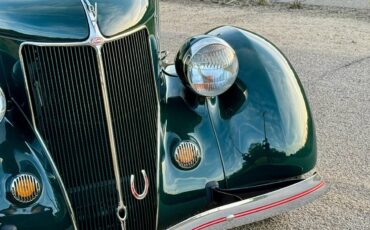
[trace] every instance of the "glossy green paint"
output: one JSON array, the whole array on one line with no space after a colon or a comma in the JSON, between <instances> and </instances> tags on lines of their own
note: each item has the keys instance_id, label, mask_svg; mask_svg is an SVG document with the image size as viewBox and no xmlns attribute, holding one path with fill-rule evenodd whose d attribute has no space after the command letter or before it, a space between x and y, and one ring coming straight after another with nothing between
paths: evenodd
<instances>
[{"instance_id":1,"label":"glossy green paint","mask_svg":"<svg viewBox=\"0 0 370 230\"><path fill-rule=\"evenodd\" d=\"M158 188L159 194L159 225L160 229L170 226L201 211L206 211L210 201L207 197L205 186L208 182L215 181L220 182L220 186L224 188L224 174L217 143L207 109L205 98L197 96L193 92L183 85L178 77L173 77L163 76L160 90L161 94L160 107L161 112L160 129L161 139L159 167L159 184ZM175 166L173 158L174 150L179 143L186 140L191 140L196 142L199 146L203 154L200 164L194 169L184 171ZM173 66L166 71L176 74Z\"/></svg>"},{"instance_id":2,"label":"glossy green paint","mask_svg":"<svg viewBox=\"0 0 370 230\"><path fill-rule=\"evenodd\" d=\"M52 167L52 163L48 157L47 151L35 134L30 124L31 118L19 56L19 50L21 43L25 41L40 42L72 42L86 40L89 34L87 19L80 0L56 1L52 0L22 1L7 1L1 2L0 15L0 85L4 90L8 103L9 110L0 125L0 181L3 186L0 187L0 229L8 226L10 230L15 226L18 230L27 229L73 229L70 208L65 198L65 194L61 188L61 183ZM39 199L34 203L28 206L23 206L12 200L8 192L10 178L19 173L32 173L42 182L43 192ZM115 27L112 33L120 33L144 24L149 30L155 71L159 74L159 68L157 54L157 41L154 35L155 31L154 4L152 0L145 9L146 10L142 18L134 23L124 22L128 17L120 17L123 12L116 11L110 15L108 10L101 13L102 21L106 20L108 16L121 20L122 28ZM135 14L133 7L129 6L131 14ZM136 4L134 0L125 2L134 5ZM109 4L102 1L100 5ZM25 12L25 7L30 10ZM118 5L118 1L113 1ZM111 26L108 22L107 26Z\"/></svg>"},{"instance_id":3,"label":"glossy green paint","mask_svg":"<svg viewBox=\"0 0 370 230\"><path fill-rule=\"evenodd\" d=\"M316 144L314 127L308 103L297 75L285 57L269 42L261 37L246 31L232 27L221 27L208 33L223 38L234 48L239 59L240 69L236 83L222 95L212 98L206 98L197 96L189 89L182 85L187 81L181 81L175 77L167 77L162 90L161 117L163 147L160 157L159 206L159 223L161 228L180 222L204 210L210 202L205 194L207 182L212 181L218 181L221 188L244 188L255 185L259 185L300 175L312 169L316 163ZM183 134L187 140L189 134L201 144L212 145L211 149L202 149L204 157L211 156L212 174L208 174L202 181L203 173L209 173L205 165L199 165L195 170L196 174L188 176L186 183L181 184L175 179L188 174L186 171L180 172L173 166L171 157L174 151L171 147L172 143L180 140ZM195 135L193 130L188 127L194 127L195 118L184 111L194 111L190 114L203 114L201 122L207 125ZM167 188L173 188L172 196L177 196L169 203ZM187 48L193 42L191 38L179 51L185 53ZM177 75L172 65L165 70L172 75ZM173 135L181 135L171 143L166 140ZM177 98L177 103L169 103L171 98ZM172 125L168 125L172 119L177 119ZM171 126L176 127L173 131L168 130ZM165 183L166 179L173 183ZM167 168L174 168L173 172ZM181 66L175 69L182 70Z\"/></svg>"},{"instance_id":4,"label":"glossy green paint","mask_svg":"<svg viewBox=\"0 0 370 230\"><path fill-rule=\"evenodd\" d=\"M207 104L220 146L228 187L233 188L249 186L300 175L313 169L316 163L316 143L314 126L312 117L306 97L297 75L291 65L278 49L262 37L246 31L232 27L221 27L208 33L217 36L228 42L235 50L240 63L238 79L232 88L218 97L207 99Z\"/></svg>"},{"instance_id":5,"label":"glossy green paint","mask_svg":"<svg viewBox=\"0 0 370 230\"><path fill-rule=\"evenodd\" d=\"M30 0L2 0L0 4L0 36L14 38L18 40L43 41L78 41L85 40L89 34L88 24L85 12L80 0Z\"/></svg>"},{"instance_id":6,"label":"glossy green paint","mask_svg":"<svg viewBox=\"0 0 370 230\"><path fill-rule=\"evenodd\" d=\"M236 84L223 95L213 98L200 97L184 86L179 77L162 76L158 58L158 43L154 36L157 29L154 16L155 1L131 0L122 4L117 0L108 1L98 0L98 22L104 36L112 36L141 25L146 25L149 31L155 72L157 77L158 95L160 106L160 121L159 125L160 147L158 162L158 228L164 228L170 226L209 208L209 201L205 187L208 182L218 182L221 188L243 187L298 175L310 170L316 163L316 152L314 128L308 104L296 74L284 57L267 41L251 33L230 27L222 27L209 33L222 37L236 50L240 63L240 72ZM19 229L71 229L71 221L66 201L45 150L29 125L30 115L18 53L20 44L24 41L61 41L66 42L84 40L88 37L88 27L85 12L80 10L80 0L68 0L63 3L72 8L63 8L57 0L39 0L31 2L35 8L43 6L44 14L29 13L22 17L20 10L22 1L13 1L5 0L6 6L15 10L12 24L0 25L0 85L6 92L7 98L15 101L9 103L11 108L4 121L0 122L0 157L3 161L0 165L0 180L6 184L9 177L20 172L32 172L41 179L45 188L42 198L31 208L20 208L10 202L6 195L5 187L0 188L0 223L19 224ZM185 171L179 169L173 163L173 154L175 146L182 140L192 140L198 143L202 151L202 159L197 168ZM10 21L8 11L0 10L0 21L4 18ZM175 67L171 66L165 70L176 76ZM53 30L57 24L68 30ZM127 15L143 15L135 19Z\"/></svg>"},{"instance_id":7,"label":"glossy green paint","mask_svg":"<svg viewBox=\"0 0 370 230\"><path fill-rule=\"evenodd\" d=\"M0 221L0 229L4 228L9 229L73 229L69 208L61 190L60 184L49 160L47 154L40 141L34 133L30 125L24 118L24 116L15 104L7 111L6 117L0 124ZM19 203L13 200L9 190L11 179L21 173L28 173L37 177L42 185L42 191L41 195L36 202L26 206ZM10 228L15 226L17 228Z\"/></svg>"},{"instance_id":8,"label":"glossy green paint","mask_svg":"<svg viewBox=\"0 0 370 230\"><path fill-rule=\"evenodd\" d=\"M25 92L24 79L19 58L19 48L21 43L25 41L40 42L74 42L86 40L89 34L89 28L85 12L82 5L81 0L73 0L61 1L59 0L15 1L6 0L1 3L0 12L0 85L4 90L8 98L14 98L27 116L29 120L31 120L27 97ZM110 33L116 34L124 32L137 26L144 25L148 28L150 34L155 43L154 35L156 31L154 15L155 7L155 1L139 4L135 0L127 1L123 5L118 1L104 1L98 2L98 11L101 18L101 29ZM110 9L114 8L115 3L118 9L122 9L122 6L128 7L124 12L130 9L131 14L140 13L144 8L145 13L140 20L138 19L133 21L121 15L125 15L120 11L115 10L110 13L106 9L100 10L99 9L105 7ZM153 49L153 57L157 57L156 44L152 43ZM111 26L114 22L119 23L123 28ZM156 69L158 73L158 61L154 59ZM104 27L113 27L110 30ZM25 11L25 7L30 10ZM32 7L28 5L32 3ZM111 17L113 21L109 21Z\"/></svg>"},{"instance_id":9,"label":"glossy green paint","mask_svg":"<svg viewBox=\"0 0 370 230\"><path fill-rule=\"evenodd\" d=\"M150 0L113 0L109 1L103 0L98 0L96 1L98 8L98 21L99 27L103 35L107 37L111 37L129 29L139 24L145 24L147 20L153 16L155 9L155 2ZM91 1L92 4L95 1Z\"/></svg>"},{"instance_id":10,"label":"glossy green paint","mask_svg":"<svg viewBox=\"0 0 370 230\"><path fill-rule=\"evenodd\" d=\"M0 37L9 37L17 40L39 42L63 42L82 41L87 39L89 35L89 27L85 11L80 0L16 0L2 0L0 7ZM91 1L92 4L96 2L98 7L98 23L103 36L110 37L128 30L136 26L146 24L153 16L155 9L155 1L149 0L111 0L109 1L101 0Z\"/></svg>"},{"instance_id":11,"label":"glossy green paint","mask_svg":"<svg viewBox=\"0 0 370 230\"><path fill-rule=\"evenodd\" d=\"M20 41L8 38L4 38L0 37L0 86L4 90L7 99L14 98L21 107L24 112L26 113L28 118L30 118L29 110L24 83L24 79L19 58L19 53Z\"/></svg>"}]
</instances>

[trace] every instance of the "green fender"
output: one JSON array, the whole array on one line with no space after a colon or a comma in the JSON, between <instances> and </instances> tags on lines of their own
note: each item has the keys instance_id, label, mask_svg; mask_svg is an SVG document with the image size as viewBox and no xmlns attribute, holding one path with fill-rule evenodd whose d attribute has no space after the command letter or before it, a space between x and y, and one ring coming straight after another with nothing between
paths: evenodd
<instances>
[{"instance_id":1,"label":"green fender","mask_svg":"<svg viewBox=\"0 0 370 230\"><path fill-rule=\"evenodd\" d=\"M161 107L161 148L159 162L159 228L167 227L210 208L210 201L206 187L209 182L218 182L220 188L226 189L243 188L284 180L301 175L313 169L316 163L316 144L314 126L308 103L296 73L290 64L277 48L265 39L250 32L228 26L218 28L207 33L221 38L228 42L235 50L238 57L240 68L236 83L222 95L212 98L206 98L197 95L183 84L177 74L174 66L167 67L165 71L167 76L163 76L160 89ZM178 169L173 162L174 148L179 141L189 139L196 140L199 144L203 153L203 159L196 169L188 171Z\"/></svg>"},{"instance_id":2,"label":"green fender","mask_svg":"<svg viewBox=\"0 0 370 230\"><path fill-rule=\"evenodd\" d=\"M301 175L313 169L316 163L316 142L314 125L308 102L297 74L289 62L275 46L265 39L253 33L233 27L225 26L207 33L220 37L229 43L235 50L240 63L240 69L236 83L225 93L217 97L208 99L207 102L211 118L220 146L220 151L222 156L228 188L236 188L271 182Z\"/></svg>"},{"instance_id":3,"label":"green fender","mask_svg":"<svg viewBox=\"0 0 370 230\"><path fill-rule=\"evenodd\" d=\"M70 207L67 202L66 195L61 186L60 180L52 165L45 148L22 113L18 108L17 105L13 105L7 113L5 118L0 123L0 222L0 229L15 229L19 230L26 229L73 229ZM10 187L11 179L17 175L24 173L35 175L41 183L42 189L42 193L35 203L26 206L14 201L10 193Z\"/></svg>"},{"instance_id":4,"label":"green fender","mask_svg":"<svg viewBox=\"0 0 370 230\"><path fill-rule=\"evenodd\" d=\"M161 116L160 125L160 149L158 187L159 197L159 211L158 216L160 229L173 225L180 221L208 208L209 203L205 186L209 182L218 180L223 188L224 174L216 139L212 129L212 125L204 98L199 97L186 88L178 77L168 77L163 76L163 80L160 91L161 96L160 105ZM173 158L174 150L180 141L191 140L197 142L203 154L200 164L195 169L189 170L182 170L175 166ZM174 68L169 69L173 74L176 74Z\"/></svg>"}]
</instances>

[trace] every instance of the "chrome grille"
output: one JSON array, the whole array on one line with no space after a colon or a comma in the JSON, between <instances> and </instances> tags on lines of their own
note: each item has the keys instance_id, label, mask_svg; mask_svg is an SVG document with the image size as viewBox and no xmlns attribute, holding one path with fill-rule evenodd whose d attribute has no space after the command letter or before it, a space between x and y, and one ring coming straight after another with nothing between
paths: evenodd
<instances>
[{"instance_id":1,"label":"chrome grille","mask_svg":"<svg viewBox=\"0 0 370 230\"><path fill-rule=\"evenodd\" d=\"M130 229L147 229L151 226L155 226L156 220L156 190L155 190L157 143L157 103L155 85L149 44L145 41L147 37L146 31L143 30L128 37L105 44L102 50L102 55L104 63L109 99L111 105L111 111L113 119L113 128L115 139L119 164L126 166L120 168L121 178L124 178L123 182L123 193L131 196L125 196L125 203L128 209L129 215L126 226ZM142 168L146 170L150 182L148 196L143 200L137 200L131 194L129 178L131 174L135 174L136 185L139 192L143 191L144 187L144 180L141 174Z\"/></svg>"},{"instance_id":2,"label":"chrome grille","mask_svg":"<svg viewBox=\"0 0 370 230\"><path fill-rule=\"evenodd\" d=\"M50 46L24 45L21 50L34 118L36 127L45 141L68 192L76 216L78 229L120 229L121 225L116 214L119 198L117 192L111 150L109 146L108 126L105 114L98 64L98 56L95 48L88 46ZM132 229L156 228L156 196L155 192L157 143L157 100L147 30L143 29L125 37L102 45L102 60L104 64L112 121L117 149L117 155L122 184L123 199L128 208L127 228ZM137 190L141 191L143 184L140 174L141 169L146 169L150 183L148 196L142 201L135 200L129 189L129 175L135 174Z\"/></svg>"}]
</instances>

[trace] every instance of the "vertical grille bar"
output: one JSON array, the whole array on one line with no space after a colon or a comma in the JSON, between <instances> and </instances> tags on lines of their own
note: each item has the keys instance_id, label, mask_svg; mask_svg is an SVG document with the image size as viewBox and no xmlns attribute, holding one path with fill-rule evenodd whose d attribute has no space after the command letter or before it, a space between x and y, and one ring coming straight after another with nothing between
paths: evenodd
<instances>
[{"instance_id":1,"label":"vertical grille bar","mask_svg":"<svg viewBox=\"0 0 370 230\"><path fill-rule=\"evenodd\" d=\"M104 62L109 98L113 120L114 133L117 149L119 164L121 165L120 170L122 181L122 186L129 215L127 222L128 229L154 229L156 225L156 208L157 204L155 187L156 183L157 135L157 117L158 109L153 70L147 31L142 30L131 35L115 41L104 44L102 48L102 57ZM150 184L147 197L143 200L136 200L132 195L130 189L130 183L129 179L131 174L135 175L135 183L138 191L143 191L144 187L144 180L141 174L142 169L146 170Z\"/></svg>"},{"instance_id":2,"label":"vertical grille bar","mask_svg":"<svg viewBox=\"0 0 370 230\"><path fill-rule=\"evenodd\" d=\"M112 119L114 140L117 150L117 158L124 201L128 209L127 229L154 229L156 225L156 212L157 208L156 189L157 133L158 107L148 31L144 29L127 36L104 44L101 49L101 57L105 78L110 109L105 108L102 88L96 49L89 46L48 46L24 45L21 50L36 127L43 138L59 171L68 193L75 213L79 229L121 229L121 225L115 211L120 200L117 192L113 161L109 139L108 126L105 111L109 111ZM147 196L142 200L135 199L130 190L130 176L134 174L137 192L143 191L145 182L141 172L143 168L146 172L150 183Z\"/></svg>"},{"instance_id":3,"label":"vertical grille bar","mask_svg":"<svg viewBox=\"0 0 370 230\"><path fill-rule=\"evenodd\" d=\"M22 48L22 55L24 59L25 67L33 108L35 112L35 122L48 147L60 173L69 195L75 212L79 229L120 229L120 223L117 218L116 211L118 201L107 132L107 126L102 106L102 95L97 67L96 53L94 48L86 46L76 47L42 47L27 45Z\"/></svg>"}]
</instances>

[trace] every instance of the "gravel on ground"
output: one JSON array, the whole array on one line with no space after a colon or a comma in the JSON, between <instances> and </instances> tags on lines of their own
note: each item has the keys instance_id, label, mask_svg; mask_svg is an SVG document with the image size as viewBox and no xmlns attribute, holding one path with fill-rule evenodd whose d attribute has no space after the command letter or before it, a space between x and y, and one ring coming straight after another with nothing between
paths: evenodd
<instances>
[{"instance_id":1,"label":"gravel on ground","mask_svg":"<svg viewBox=\"0 0 370 230\"><path fill-rule=\"evenodd\" d=\"M229 6L194 0L168 0L161 2L162 49L171 51L170 59L172 60L185 39L190 36L203 33L219 25L235 25L256 32L276 44L286 55L298 72L310 102L315 119L319 154L318 169L329 184L331 190L317 201L299 209L240 228L241 229L364 229L370 229L370 10L339 9L318 6L299 10L291 10L284 6L267 6L263 7L249 6Z\"/></svg>"},{"instance_id":2,"label":"gravel on ground","mask_svg":"<svg viewBox=\"0 0 370 230\"><path fill-rule=\"evenodd\" d=\"M343 7L361 9L370 9L370 1L368 0L299 0L304 4L315 5L324 6L330 6ZM272 0L275 2L292 2L295 0Z\"/></svg>"}]
</instances>

